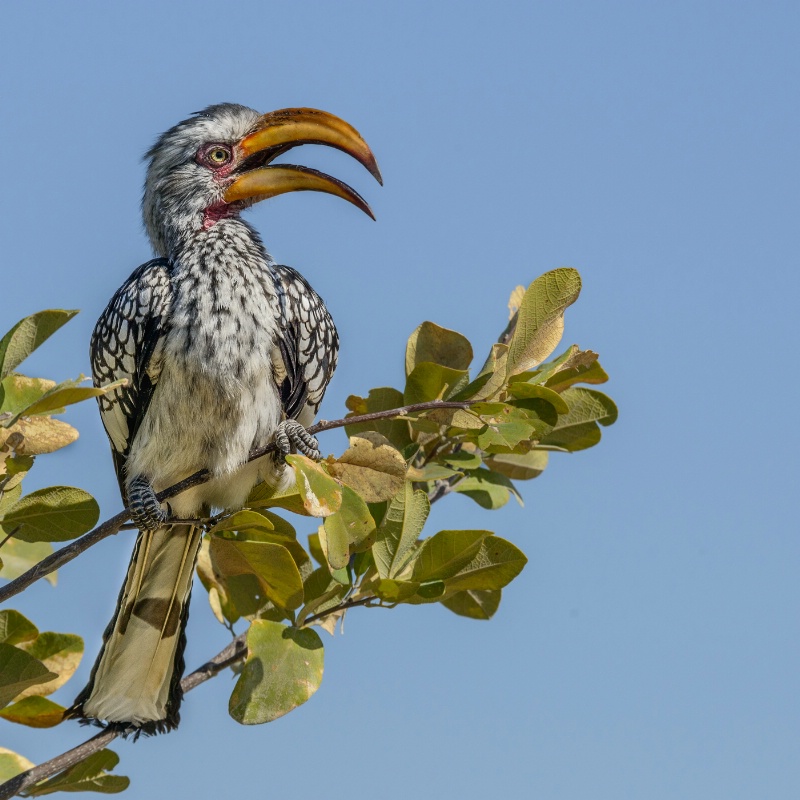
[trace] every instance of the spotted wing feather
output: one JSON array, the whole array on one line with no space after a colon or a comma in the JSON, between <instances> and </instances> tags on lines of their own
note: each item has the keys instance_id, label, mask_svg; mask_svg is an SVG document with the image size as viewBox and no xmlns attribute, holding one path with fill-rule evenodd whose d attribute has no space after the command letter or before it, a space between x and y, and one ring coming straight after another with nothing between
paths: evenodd
<instances>
[{"instance_id":1,"label":"spotted wing feather","mask_svg":"<svg viewBox=\"0 0 800 800\"><path fill-rule=\"evenodd\" d=\"M124 486L124 466L132 443L150 402L161 369L161 352L172 296L172 288L168 261L157 258L139 267L115 294L97 322L91 341L91 361L94 384L98 387L125 377L127 384L98 399L102 421L110 440L120 486Z\"/></svg>"},{"instance_id":2,"label":"spotted wing feather","mask_svg":"<svg viewBox=\"0 0 800 800\"><path fill-rule=\"evenodd\" d=\"M313 417L318 410L337 363L339 342L337 331L324 302L299 273L287 266L275 266L273 272L281 318L279 344L279 358L274 359L275 378L280 389L283 408L287 418Z\"/></svg>"}]
</instances>

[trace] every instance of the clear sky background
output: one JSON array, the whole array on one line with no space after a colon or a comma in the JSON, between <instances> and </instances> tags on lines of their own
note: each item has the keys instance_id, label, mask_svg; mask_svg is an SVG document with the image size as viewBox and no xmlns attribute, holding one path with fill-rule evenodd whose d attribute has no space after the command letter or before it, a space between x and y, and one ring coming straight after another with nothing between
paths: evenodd
<instances>
[{"instance_id":1,"label":"clear sky background","mask_svg":"<svg viewBox=\"0 0 800 800\"><path fill-rule=\"evenodd\" d=\"M384 189L344 155L321 148L294 150L292 156L354 184L372 203L377 223L335 198L304 193L265 202L250 213L275 258L302 271L329 304L342 336L341 363L322 410L326 418L341 416L347 394L401 382L405 338L425 318L466 333L481 356L505 323L508 292L552 267L576 266L584 278L583 295L568 312L565 340L600 352L621 417L593 451L554 458L542 478L522 485L527 507L485 512L463 496L439 504L430 527L490 527L522 547L531 560L490 623L465 620L438 606L351 611L342 637L328 638L324 684L307 705L271 725L242 728L227 716L231 679L223 675L186 696L181 729L167 737L113 744L132 783L127 797L532 798L567 800L639 798L792 798L800 796L798 454L798 110L800 10L794 2L248 2L5 2L0 33L0 151L2 155L0 329L45 306L84 310L26 366L28 372L63 379L88 371L87 343L95 320L122 280L151 255L140 222L141 155L158 133L208 103L234 100L265 111L292 105L323 107L351 121L372 145L385 175ZM124 534L106 541L61 571L57 590L42 582L13 604L44 629L77 631L87 640L85 663L57 698L67 704L86 680L131 550ZM105 438L93 404L66 416L82 433L79 443L37 465L27 485L79 484L99 497L104 519L121 507ZM88 734L75 723L36 732L0 721L0 742L38 763L78 743ZM193 669L225 645L227 635L196 591L186 663ZM342 451L344 435L325 434L323 451Z\"/></svg>"}]
</instances>

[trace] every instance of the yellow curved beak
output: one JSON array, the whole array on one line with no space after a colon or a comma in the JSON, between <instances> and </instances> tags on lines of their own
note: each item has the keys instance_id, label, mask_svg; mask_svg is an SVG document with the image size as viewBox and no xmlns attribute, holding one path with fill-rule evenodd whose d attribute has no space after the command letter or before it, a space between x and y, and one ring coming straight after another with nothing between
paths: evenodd
<instances>
[{"instance_id":1,"label":"yellow curved beak","mask_svg":"<svg viewBox=\"0 0 800 800\"><path fill-rule=\"evenodd\" d=\"M259 153L266 154L260 166L237 176L227 189L224 198L226 202L249 200L255 202L289 192L309 190L329 193L351 202L374 219L374 215L365 200L353 189L346 184L324 173L305 167L290 165L263 166L290 148L304 144L322 144L344 151L360 162L382 185L382 178L374 155L360 134L345 121L327 112L308 108L290 108L272 112L261 117L255 129L238 144L236 150L241 161Z\"/></svg>"}]
</instances>

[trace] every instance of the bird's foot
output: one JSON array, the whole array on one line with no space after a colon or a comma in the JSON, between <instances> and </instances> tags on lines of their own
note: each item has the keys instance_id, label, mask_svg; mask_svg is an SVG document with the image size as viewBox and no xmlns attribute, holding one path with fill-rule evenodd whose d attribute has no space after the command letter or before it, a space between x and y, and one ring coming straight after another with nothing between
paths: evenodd
<instances>
[{"instance_id":1,"label":"bird's foot","mask_svg":"<svg viewBox=\"0 0 800 800\"><path fill-rule=\"evenodd\" d=\"M128 492L129 508L132 520L140 530L152 530L162 527L170 521L171 513L166 511L162 508L150 483L144 476L138 476L128 484Z\"/></svg>"},{"instance_id":2,"label":"bird's foot","mask_svg":"<svg viewBox=\"0 0 800 800\"><path fill-rule=\"evenodd\" d=\"M317 439L306 431L304 426L295 420L285 420L278 425L275 435L275 441L280 455L284 458L294 450L315 461L319 461L322 459Z\"/></svg>"}]
</instances>

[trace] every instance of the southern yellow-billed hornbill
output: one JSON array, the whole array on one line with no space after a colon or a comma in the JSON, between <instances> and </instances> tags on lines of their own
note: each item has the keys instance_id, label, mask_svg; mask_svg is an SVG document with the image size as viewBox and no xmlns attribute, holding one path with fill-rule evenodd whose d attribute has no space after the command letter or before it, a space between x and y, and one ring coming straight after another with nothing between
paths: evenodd
<instances>
[{"instance_id":1,"label":"southern yellow-billed hornbill","mask_svg":"<svg viewBox=\"0 0 800 800\"><path fill-rule=\"evenodd\" d=\"M264 115L241 105L221 104L207 108L164 133L150 151L143 201L144 223L157 257L136 270L116 293L97 323L90 348L95 385L126 378L127 385L100 399L101 416L108 435L123 496L140 531L122 591L88 684L69 711L70 716L113 724L120 730L152 733L171 729L178 724L186 624L193 571L203 529L189 524L170 524L170 519L198 519L216 508L240 508L254 483L264 479L279 487L293 477L280 455L247 463L249 450L276 441L283 454L294 448L318 458L317 442L305 432L319 406L337 360L338 336L324 302L294 269L274 264L255 231L239 214L254 202L286 192L312 190L338 195L373 216L365 201L351 188L330 176L304 167L270 164L277 156L300 144L313 143L336 147L357 159L380 181L378 166L367 144L351 126L331 114L306 108L287 109ZM175 497L165 509L154 494L204 467L212 471L212 480Z\"/></svg>"}]
</instances>

